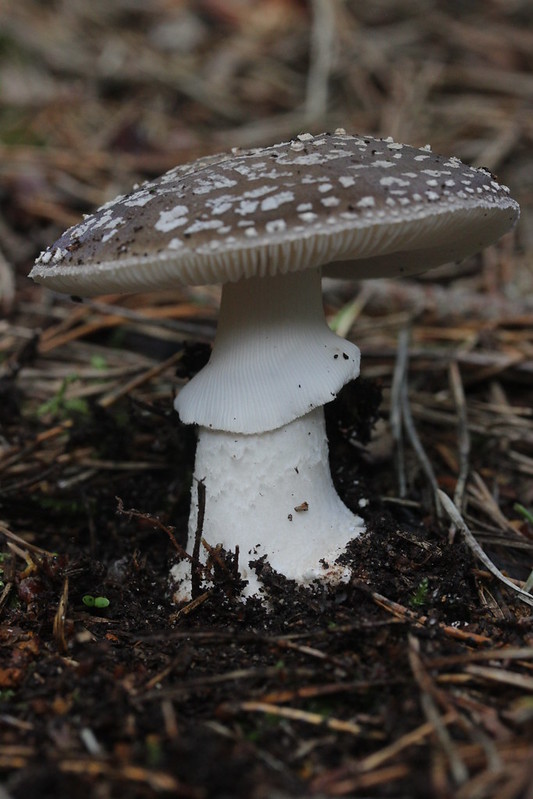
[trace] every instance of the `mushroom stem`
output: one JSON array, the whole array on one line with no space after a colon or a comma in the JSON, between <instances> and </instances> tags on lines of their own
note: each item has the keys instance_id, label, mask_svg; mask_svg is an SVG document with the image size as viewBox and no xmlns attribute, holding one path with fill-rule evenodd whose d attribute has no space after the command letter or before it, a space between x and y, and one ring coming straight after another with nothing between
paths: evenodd
<instances>
[{"instance_id":1,"label":"mushroom stem","mask_svg":"<svg viewBox=\"0 0 533 799\"><path fill-rule=\"evenodd\" d=\"M198 481L204 482L206 498L202 535L211 546L221 544L227 552L239 547L239 571L248 582L244 592L247 596L259 594L260 583L249 562L266 555L270 567L289 578L305 584L320 577L334 583L348 576L345 568L335 563L350 541L364 530L363 521L344 505L336 493L330 473L323 408L320 407L280 428L259 434L243 435L200 428L192 492L188 551L192 553L198 517ZM178 583L177 598L186 598L190 591L189 566L183 562L173 569L173 576ZM207 558L203 550L202 561Z\"/></svg>"},{"instance_id":2,"label":"mushroom stem","mask_svg":"<svg viewBox=\"0 0 533 799\"><path fill-rule=\"evenodd\" d=\"M224 285L217 335L210 361L179 394L175 402L182 421L200 425L192 494L188 551L192 554L198 515L198 480L205 484L206 503L202 534L211 547L220 544L229 551L239 547L241 574L249 581L245 594L257 595L260 584L248 561L266 555L271 566L286 576L304 583L323 576L331 581L343 578L343 568L333 564L349 542L363 529L361 520L345 507L335 492L329 468L327 439L322 405L332 400L343 385L359 374L359 349L336 335L327 327L322 304L320 269L271 277L255 277ZM189 563L182 562L173 572L174 579L183 583L176 596L185 598L190 590Z\"/></svg>"},{"instance_id":3,"label":"mushroom stem","mask_svg":"<svg viewBox=\"0 0 533 799\"><path fill-rule=\"evenodd\" d=\"M322 299L320 269L311 269L304 272L285 274L273 277L254 277L224 284L215 344L209 362L178 394L175 405L182 421L212 429L251 434L275 429L332 400L343 385L359 375L360 352L355 345L340 338L329 329L325 320Z\"/></svg>"}]
</instances>

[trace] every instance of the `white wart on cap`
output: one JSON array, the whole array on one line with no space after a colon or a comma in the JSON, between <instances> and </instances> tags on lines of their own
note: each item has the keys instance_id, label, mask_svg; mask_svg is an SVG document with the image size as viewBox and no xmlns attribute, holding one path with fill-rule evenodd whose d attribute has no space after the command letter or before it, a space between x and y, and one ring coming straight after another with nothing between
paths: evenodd
<instances>
[{"instance_id":1,"label":"white wart on cap","mask_svg":"<svg viewBox=\"0 0 533 799\"><path fill-rule=\"evenodd\" d=\"M107 204L67 232L37 260L30 277L56 290L80 295L165 288L179 284L224 283L254 276L272 275L326 265L323 273L346 278L375 277L419 272L446 261L458 260L479 250L505 233L518 218L518 205L487 170L468 167L459 160L391 141L337 132L315 136L304 134L282 144L207 157L176 168Z\"/></svg>"}]
</instances>

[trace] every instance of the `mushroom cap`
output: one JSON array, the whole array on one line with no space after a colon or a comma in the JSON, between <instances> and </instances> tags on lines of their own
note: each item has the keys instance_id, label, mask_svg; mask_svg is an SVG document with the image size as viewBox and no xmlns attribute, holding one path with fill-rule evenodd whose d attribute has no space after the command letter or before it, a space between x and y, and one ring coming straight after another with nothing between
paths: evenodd
<instances>
[{"instance_id":1,"label":"mushroom cap","mask_svg":"<svg viewBox=\"0 0 533 799\"><path fill-rule=\"evenodd\" d=\"M333 134L302 134L290 141L270 146L205 157L175 168L108 203L63 234L50 248L40 255L29 276L55 290L85 296L108 292L130 292L169 288L176 285L220 283L256 276L273 275L325 265L324 274L337 277L356 278L413 274L445 262L458 260L478 251L508 231L519 218L519 206L486 169L466 166L458 158L435 155L427 148L417 148L367 136L350 135L339 129Z\"/></svg>"}]
</instances>

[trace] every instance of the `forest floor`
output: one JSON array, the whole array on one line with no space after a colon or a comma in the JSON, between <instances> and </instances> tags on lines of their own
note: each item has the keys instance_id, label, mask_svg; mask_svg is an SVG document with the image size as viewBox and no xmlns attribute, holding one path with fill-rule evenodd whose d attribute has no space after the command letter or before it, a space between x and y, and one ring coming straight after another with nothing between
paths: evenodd
<instances>
[{"instance_id":1,"label":"forest floor","mask_svg":"<svg viewBox=\"0 0 533 799\"><path fill-rule=\"evenodd\" d=\"M533 9L527 0L425 3L408 0L356 2L273 0L35 2L6 0L0 6L0 433L0 799L138 799L158 796L191 799L288 799L292 797L392 797L396 799L533 799L533 597L526 594L533 566ZM173 604L167 574L185 537L196 433L181 424L171 405L176 391L200 366L214 336L219 295L216 286L137 296L108 296L79 304L45 291L26 278L34 259L64 228L135 183L200 155L239 146L253 146L338 126L432 148L493 170L523 207L518 229L480 255L404 282L325 283L325 307L331 326L362 348L362 376L327 407L331 466L341 498L365 519L368 532L350 546L351 581L340 588L322 585L302 588L263 568L265 598L244 600L223 568L189 605ZM453 500L447 511L438 503L439 489Z\"/></svg>"}]
</instances>

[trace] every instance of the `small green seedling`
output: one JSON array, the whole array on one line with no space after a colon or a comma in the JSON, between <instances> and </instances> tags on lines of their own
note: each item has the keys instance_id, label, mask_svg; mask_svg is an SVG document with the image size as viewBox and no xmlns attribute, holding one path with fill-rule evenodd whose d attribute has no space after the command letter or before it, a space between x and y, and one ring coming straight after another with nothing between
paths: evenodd
<instances>
[{"instance_id":1,"label":"small green seedling","mask_svg":"<svg viewBox=\"0 0 533 799\"><path fill-rule=\"evenodd\" d=\"M108 366L106 358L99 354L95 354L91 356L90 363L93 368L98 369L104 371L106 370Z\"/></svg>"},{"instance_id":2,"label":"small green seedling","mask_svg":"<svg viewBox=\"0 0 533 799\"><path fill-rule=\"evenodd\" d=\"M424 577L421 581L412 595L410 599L409 604L413 607L419 607L425 604L427 597L429 586L429 582L427 577Z\"/></svg>"},{"instance_id":3,"label":"small green seedling","mask_svg":"<svg viewBox=\"0 0 533 799\"><path fill-rule=\"evenodd\" d=\"M49 413L64 418L76 413L83 415L87 415L89 411L89 405L85 399L77 397L67 398L66 393L69 385L79 379L77 375L73 374L66 377L62 382L60 387L55 396L41 404L37 409L37 413L39 417Z\"/></svg>"},{"instance_id":4,"label":"small green seedling","mask_svg":"<svg viewBox=\"0 0 533 799\"><path fill-rule=\"evenodd\" d=\"M514 510L520 514L527 522L533 524L533 512L529 510L520 503L514 503Z\"/></svg>"},{"instance_id":5,"label":"small green seedling","mask_svg":"<svg viewBox=\"0 0 533 799\"><path fill-rule=\"evenodd\" d=\"M88 607L94 607L100 609L106 608L110 605L110 601L108 598L101 596L95 596L87 594L82 597L82 602Z\"/></svg>"}]
</instances>

